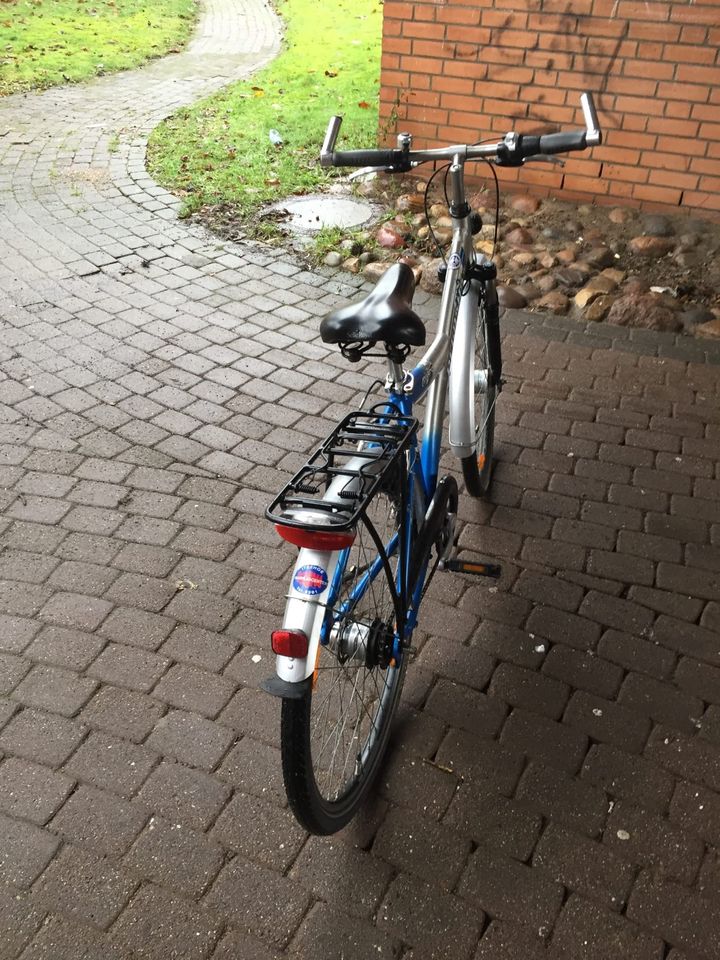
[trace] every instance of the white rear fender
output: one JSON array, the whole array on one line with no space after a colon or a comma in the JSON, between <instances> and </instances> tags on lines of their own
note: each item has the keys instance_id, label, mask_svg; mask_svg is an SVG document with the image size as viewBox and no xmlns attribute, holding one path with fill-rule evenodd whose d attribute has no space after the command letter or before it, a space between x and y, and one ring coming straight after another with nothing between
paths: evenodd
<instances>
[{"instance_id":1,"label":"white rear fender","mask_svg":"<svg viewBox=\"0 0 720 960\"><path fill-rule=\"evenodd\" d=\"M281 680L292 683L300 682L313 674L317 659L321 628L330 591L341 555L340 551L324 551L301 547L292 575L283 622L283 630L302 630L308 638L308 654L304 659L278 656L276 662L276 673ZM346 509L348 502L347 493L360 481L353 478L353 472L363 470L366 474L379 467L365 458L357 457L349 460L346 466L347 473L335 478L324 495L324 501L337 504L340 509ZM303 511L298 514L310 525L314 523L321 528L327 519L322 512Z\"/></svg>"},{"instance_id":2,"label":"white rear fender","mask_svg":"<svg viewBox=\"0 0 720 960\"><path fill-rule=\"evenodd\" d=\"M276 657L276 673L281 680L292 683L301 682L314 672L326 605L340 555L338 551L331 552L304 548L299 551L291 580L283 622L283 629L303 631L308 638L308 652L306 658Z\"/></svg>"}]
</instances>

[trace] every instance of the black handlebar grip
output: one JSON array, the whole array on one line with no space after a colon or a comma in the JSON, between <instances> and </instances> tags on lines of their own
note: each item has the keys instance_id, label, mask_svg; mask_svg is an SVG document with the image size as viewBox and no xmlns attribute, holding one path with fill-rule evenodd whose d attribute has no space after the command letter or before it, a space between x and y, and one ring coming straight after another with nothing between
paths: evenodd
<instances>
[{"instance_id":1,"label":"black handlebar grip","mask_svg":"<svg viewBox=\"0 0 720 960\"><path fill-rule=\"evenodd\" d=\"M539 136L539 148L535 153L544 154L553 154L576 150L584 150L586 146L586 131L575 131L571 132L561 132Z\"/></svg>"},{"instance_id":2,"label":"black handlebar grip","mask_svg":"<svg viewBox=\"0 0 720 960\"><path fill-rule=\"evenodd\" d=\"M366 167L364 166L381 167L401 166L406 163L406 158L402 151L389 149L383 150L375 149L371 150L358 150L334 152L331 156L331 166Z\"/></svg>"}]
</instances>

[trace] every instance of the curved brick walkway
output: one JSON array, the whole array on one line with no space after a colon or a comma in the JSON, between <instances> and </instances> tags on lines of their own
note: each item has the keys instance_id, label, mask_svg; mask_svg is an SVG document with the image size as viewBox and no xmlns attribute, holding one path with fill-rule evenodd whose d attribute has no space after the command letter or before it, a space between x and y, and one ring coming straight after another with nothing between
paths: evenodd
<instances>
[{"instance_id":1,"label":"curved brick walkway","mask_svg":"<svg viewBox=\"0 0 720 960\"><path fill-rule=\"evenodd\" d=\"M267 60L276 49L274 18L259 3L213 0L190 50L141 71L82 86L0 101L0 693L0 960L316 958L431 960L715 960L720 954L720 561L720 367L716 351L694 342L521 315L505 319L508 384L498 414L498 469L491 504L462 503L462 546L501 557L506 569L498 588L450 576L433 585L395 747L366 816L333 841L307 840L283 806L277 749L277 704L256 690L270 666L267 637L277 623L290 556L260 517L272 492L366 381L316 341L317 317L357 285L355 280L305 272L292 258L217 241L175 219L175 203L143 171L144 137L159 118Z\"/></svg>"}]
</instances>

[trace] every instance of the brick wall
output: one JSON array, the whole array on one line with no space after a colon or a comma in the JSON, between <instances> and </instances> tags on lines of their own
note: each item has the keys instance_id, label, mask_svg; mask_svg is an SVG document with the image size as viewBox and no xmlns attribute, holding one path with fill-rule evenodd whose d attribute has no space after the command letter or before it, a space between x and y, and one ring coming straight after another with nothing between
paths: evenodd
<instances>
[{"instance_id":1,"label":"brick wall","mask_svg":"<svg viewBox=\"0 0 720 960\"><path fill-rule=\"evenodd\" d=\"M407 129L415 135L417 145L472 141L514 129L525 132L583 124L578 95L586 89L594 93L606 142L590 154L569 157L564 168L536 166L501 173L506 185L517 179L535 192L608 203L681 208L715 216L720 212L720 0L683 0L671 2L624 0L423 0L417 3L385 0L381 96L381 123L384 135Z\"/></svg>"}]
</instances>

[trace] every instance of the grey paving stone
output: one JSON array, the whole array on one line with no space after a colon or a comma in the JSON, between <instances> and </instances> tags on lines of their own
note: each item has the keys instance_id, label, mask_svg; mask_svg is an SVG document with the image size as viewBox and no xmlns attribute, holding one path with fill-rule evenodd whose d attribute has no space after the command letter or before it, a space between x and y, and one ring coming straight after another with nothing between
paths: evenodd
<instances>
[{"instance_id":1,"label":"grey paving stone","mask_svg":"<svg viewBox=\"0 0 720 960\"><path fill-rule=\"evenodd\" d=\"M427 596L391 752L361 818L332 841L305 842L287 809L278 748L279 703L256 689L272 667L267 635L280 624L291 556L262 517L270 495L359 394L373 367L350 370L316 338L317 318L367 285L362 278L305 269L286 253L212 239L191 223L176 221L176 203L146 173L144 135L164 115L216 89L276 49L271 13L263 6L208 3L198 46L137 72L3 101L13 145L0 136L0 180L8 229L0 242L0 403L0 497L0 762L10 814L0 813L0 874L15 891L34 884L52 916L39 927L39 907L0 897L0 917L14 932L4 949L23 960L124 960L128 956L269 960L281 949L290 956L441 958L651 960L718 953L711 935L717 871L699 848L718 844L716 580L719 356L710 343L535 314L503 317L509 382L498 404L498 469L489 504L460 503L460 546L507 561L499 589L439 575ZM109 178L74 205L57 167L106 164ZM628 895L616 858L642 872L625 917L612 902ZM106 154L107 138L120 127L142 131L114 155ZM430 319L438 304L421 290L415 301ZM557 879L571 890L558 913ZM210 881L209 908L194 903ZM460 861L473 844L480 844L467 868ZM218 38L234 51L217 59Z\"/></svg>"}]
</instances>

